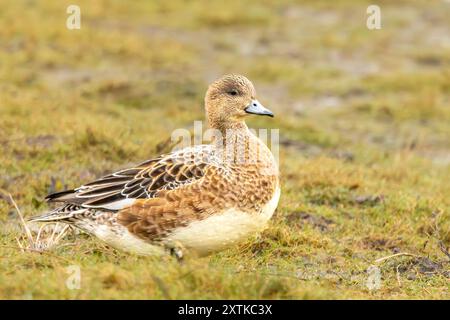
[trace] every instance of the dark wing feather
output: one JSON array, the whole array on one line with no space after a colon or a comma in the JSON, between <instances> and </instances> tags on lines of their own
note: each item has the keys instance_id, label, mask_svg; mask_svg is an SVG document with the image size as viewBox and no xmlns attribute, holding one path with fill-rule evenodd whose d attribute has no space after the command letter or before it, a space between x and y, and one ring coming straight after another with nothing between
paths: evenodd
<instances>
[{"instance_id":1,"label":"dark wing feather","mask_svg":"<svg viewBox=\"0 0 450 320\"><path fill-rule=\"evenodd\" d=\"M84 185L76 189L50 194L45 199L50 202L62 202L69 203L91 208L101 208L115 210L120 209L120 204L117 208L113 206L121 201L129 199L145 199L156 197L158 192L162 190L172 190L193 182L203 177L208 166L215 165L218 160L214 158L211 146L197 146L199 147L189 148L144 162L132 168L121 170Z\"/></svg>"}]
</instances>

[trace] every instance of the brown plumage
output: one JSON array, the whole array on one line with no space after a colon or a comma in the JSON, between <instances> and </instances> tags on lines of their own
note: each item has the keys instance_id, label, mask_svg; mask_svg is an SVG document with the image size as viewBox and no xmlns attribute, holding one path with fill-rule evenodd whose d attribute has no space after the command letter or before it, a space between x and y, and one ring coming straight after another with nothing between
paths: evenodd
<instances>
[{"instance_id":1,"label":"brown plumage","mask_svg":"<svg viewBox=\"0 0 450 320\"><path fill-rule=\"evenodd\" d=\"M214 137L212 143L183 149L142 163L133 168L122 170L72 190L65 191L47 196L48 201L65 203L62 207L42 216L36 217L33 221L60 221L70 223L98 237L116 247L142 254L152 254L161 253L161 247L183 247L204 254L227 247L262 229L275 210L279 195L278 168L270 151L247 127L244 120L249 114L274 116L256 100L256 93L252 84L247 78L237 75L227 75L211 84L205 96L205 111Z\"/></svg>"}]
</instances>

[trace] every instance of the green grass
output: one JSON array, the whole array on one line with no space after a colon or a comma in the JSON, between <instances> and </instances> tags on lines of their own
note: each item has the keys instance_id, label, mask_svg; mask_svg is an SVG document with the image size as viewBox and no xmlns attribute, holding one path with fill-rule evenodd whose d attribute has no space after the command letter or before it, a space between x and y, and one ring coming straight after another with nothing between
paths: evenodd
<instances>
[{"instance_id":1,"label":"green grass","mask_svg":"<svg viewBox=\"0 0 450 320\"><path fill-rule=\"evenodd\" d=\"M229 0L224 8L221 1L191 1L188 8L180 1L126 3L119 1L78 1L82 15L82 30L69 31L65 27L67 1L44 2L22 1L0 3L0 299L94 299L117 298L152 299L208 298L293 299L449 299L450 261L443 251L450 246L450 50L447 33L449 5L442 1L380 1L383 29L371 32L365 28L367 1L305 1L299 4L288 1L254 1L245 5L236 0ZM43 199L48 192L77 186L106 173L170 150L169 137L174 128L192 129L193 121L203 119L203 96L209 82L231 72L246 74L255 83L261 102L275 112L275 119L250 119L250 127L281 129L280 163L282 195L277 211L266 232L234 248L200 259L189 259L181 265L169 258L138 257L120 252L84 235L64 239L63 245L43 254L19 251L15 238L21 234L15 210L8 199L10 192L26 217L47 209ZM379 264L382 278L381 289L369 291L366 286L367 270L375 260L401 251L416 255L393 257ZM69 290L66 285L68 265L81 267L81 289Z\"/></svg>"}]
</instances>

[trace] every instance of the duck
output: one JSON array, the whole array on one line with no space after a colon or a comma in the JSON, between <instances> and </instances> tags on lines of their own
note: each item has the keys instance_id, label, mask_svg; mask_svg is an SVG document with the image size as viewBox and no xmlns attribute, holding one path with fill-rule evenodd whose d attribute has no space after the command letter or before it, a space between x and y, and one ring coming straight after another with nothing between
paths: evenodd
<instances>
[{"instance_id":1,"label":"duck","mask_svg":"<svg viewBox=\"0 0 450 320\"><path fill-rule=\"evenodd\" d=\"M198 256L203 256L232 247L259 233L266 228L278 205L280 194L279 173L277 161L267 145L250 130L244 120L253 115L273 117L273 113L256 99L256 91L251 81L244 76L232 74L221 77L208 86L204 101L206 119L213 133L209 144L189 146L145 161L135 166L117 171L74 189L53 193L46 196L45 201L58 204L56 208L45 213L31 218L29 222L59 222L70 225L103 241L114 248L139 255L161 256L169 253L180 259L188 252Z\"/></svg>"}]
</instances>

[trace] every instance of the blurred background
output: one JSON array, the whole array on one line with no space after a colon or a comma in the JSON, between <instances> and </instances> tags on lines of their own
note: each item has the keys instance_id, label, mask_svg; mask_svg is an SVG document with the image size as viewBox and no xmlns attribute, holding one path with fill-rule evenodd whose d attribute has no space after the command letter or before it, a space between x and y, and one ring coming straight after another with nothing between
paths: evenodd
<instances>
[{"instance_id":1,"label":"blurred background","mask_svg":"<svg viewBox=\"0 0 450 320\"><path fill-rule=\"evenodd\" d=\"M450 1L366 1L362 0L314 1L265 0L259 1L46 1L18 0L0 2L0 201L0 219L4 246L11 246L18 231L12 226L18 220L7 195L11 193L27 216L47 209L42 199L48 192L74 187L111 171L171 150L170 133L177 128L192 128L194 120L204 119L203 97L209 83L224 74L237 73L247 76L255 85L259 100L277 115L274 119L249 119L251 128L280 128L283 194L273 225L258 241L252 240L241 247L212 257L211 262L233 269L262 271L269 267L290 271L342 272L342 276L322 277L303 285L283 277L274 280L216 277L208 267L187 284L181 281L177 288L168 290L170 297L249 298L353 297L443 297L448 287L448 264L443 249L449 246L450 167ZM426 260L402 260L401 276L412 279L400 285L394 270L400 263L386 266L386 285L377 293L371 293L351 275L363 275L371 259L403 251L412 252ZM31 280L32 270L0 276L4 297L22 297L26 290L39 297L115 297L114 293L67 292L49 279L53 293L43 293L39 281L27 289L12 285L10 279ZM366 7L375 3L381 8L381 30L368 30ZM81 10L81 30L66 29L67 6L77 4ZM8 270L33 258L17 257L17 252L0 248L11 259L1 261L0 269ZM125 272L114 267L109 255L97 258L115 273ZM140 297L166 297L163 291L141 291ZM121 257L137 270L149 262ZM73 255L75 249L65 249L59 254ZM179 271L167 271L167 282ZM203 288L205 293L192 293L192 288ZM92 260L89 271L97 272ZM337 293L336 282L344 288Z\"/></svg>"}]
</instances>

